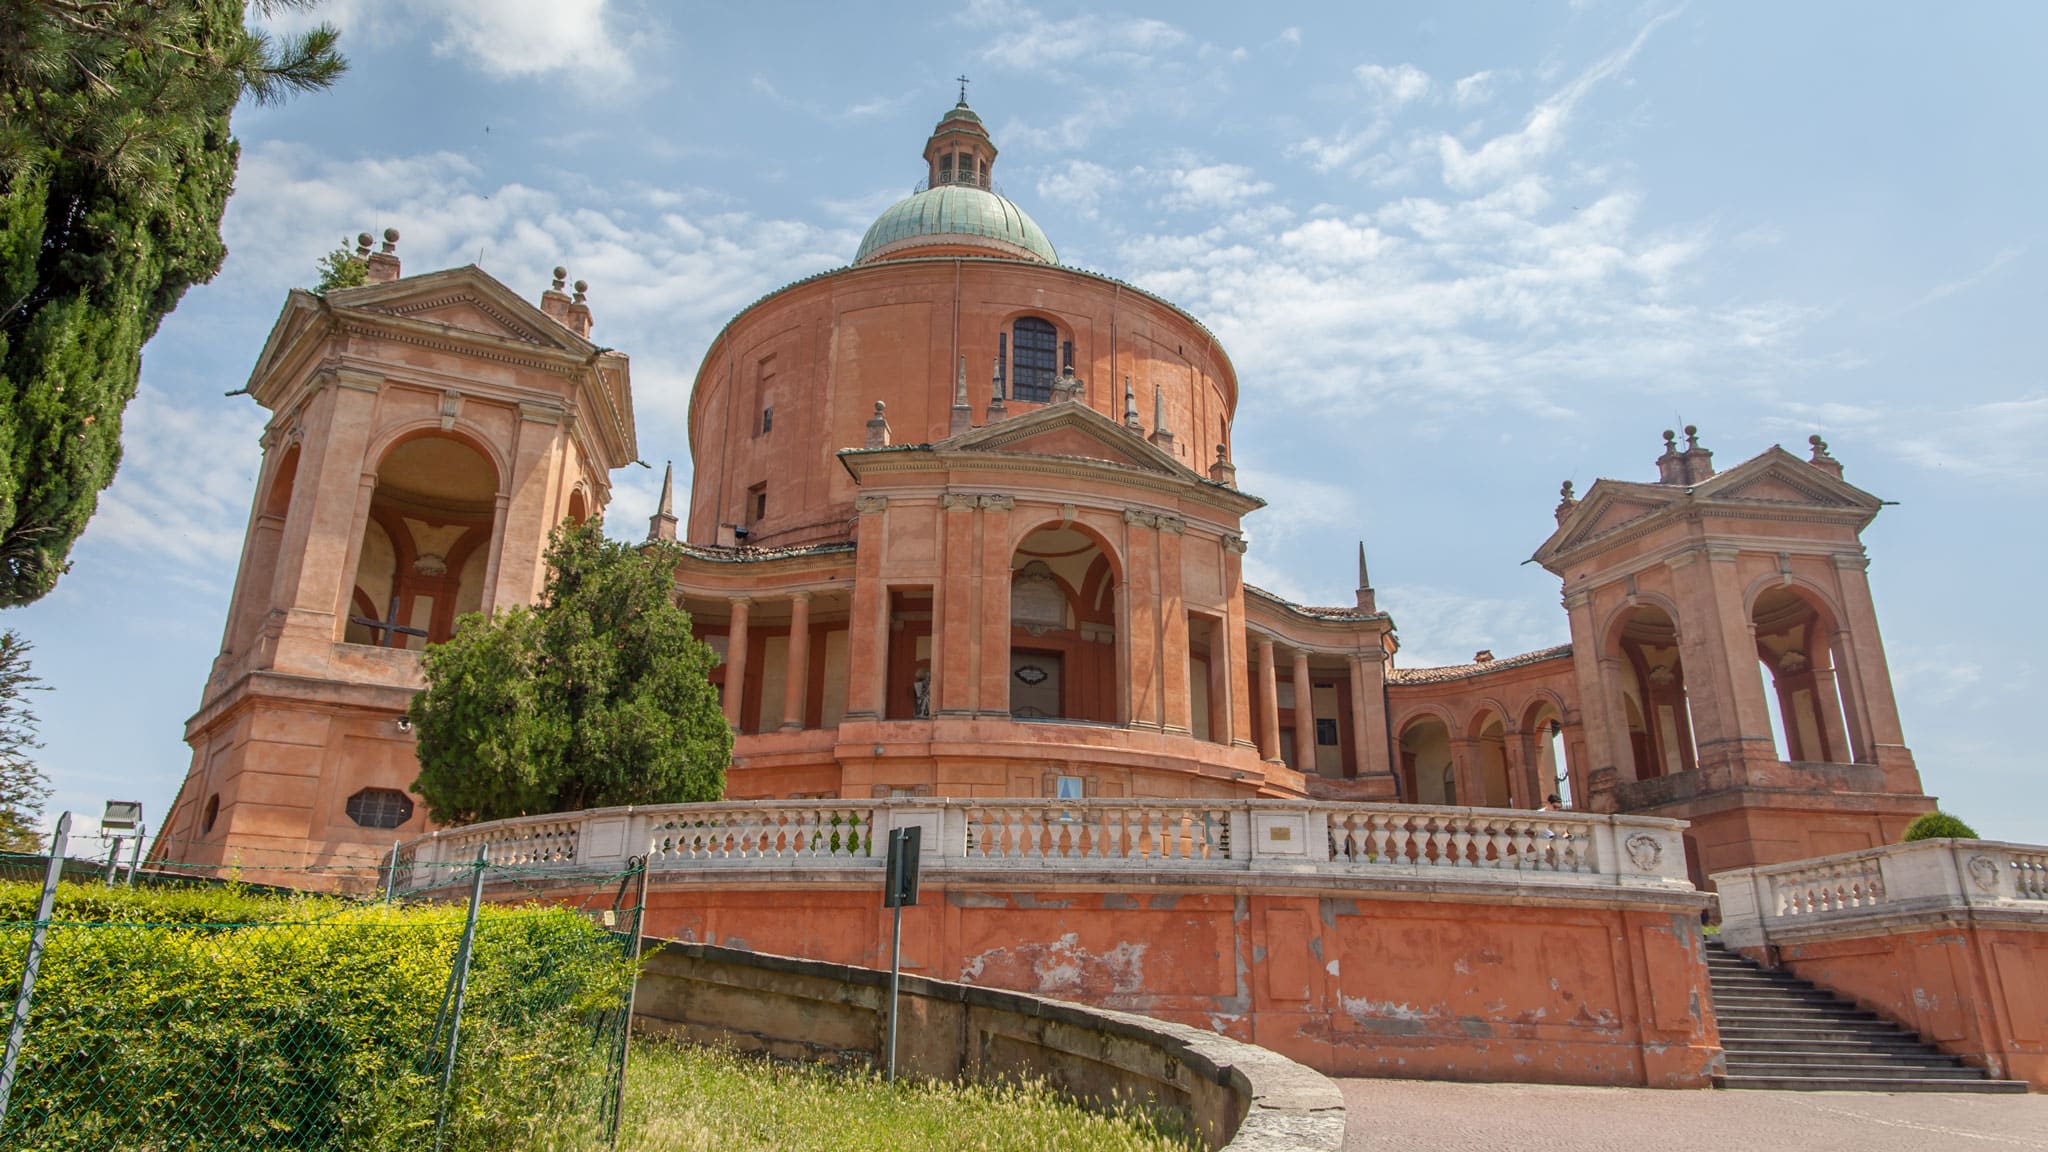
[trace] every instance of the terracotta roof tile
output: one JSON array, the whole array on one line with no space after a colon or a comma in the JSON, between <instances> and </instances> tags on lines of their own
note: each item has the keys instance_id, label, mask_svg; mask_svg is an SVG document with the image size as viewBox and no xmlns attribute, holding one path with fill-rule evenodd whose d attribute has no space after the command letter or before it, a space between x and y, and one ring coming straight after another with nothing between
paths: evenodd
<instances>
[{"instance_id":1,"label":"terracotta roof tile","mask_svg":"<svg viewBox=\"0 0 2048 1152\"><path fill-rule=\"evenodd\" d=\"M1390 668L1387 673L1388 684L1428 684L1470 677L1569 656L1572 647L1566 644L1485 662L1477 662L1450 666L1411 668Z\"/></svg>"}]
</instances>

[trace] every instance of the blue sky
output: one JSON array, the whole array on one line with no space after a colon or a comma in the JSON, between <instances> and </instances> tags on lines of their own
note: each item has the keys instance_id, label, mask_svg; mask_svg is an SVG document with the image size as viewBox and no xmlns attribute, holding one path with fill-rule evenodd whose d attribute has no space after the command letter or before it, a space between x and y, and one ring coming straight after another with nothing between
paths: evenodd
<instances>
[{"instance_id":1,"label":"blue sky","mask_svg":"<svg viewBox=\"0 0 2048 1152\"><path fill-rule=\"evenodd\" d=\"M920 146L964 73L1002 152L995 178L1046 229L1065 261L1140 283L1203 317L1230 350L1243 383L1235 446L1242 485L1273 503L1251 519L1250 579L1300 601L1348 603L1354 541L1363 538L1411 666L1563 642L1557 581L1524 560L1547 535L1560 480L1652 479L1661 429L1694 422L1724 467L1820 431L1855 483L1894 501L1864 537L1906 728L1929 790L1988 836L2048 843L2048 779L2032 741L2048 628L2039 605L2048 474L2042 214L2045 9L2032 5L1706 4L1176 4L1148 10L971 1L934 9L880 4L675 6L584 0L329 0L354 69L335 91L235 118L244 149L222 275L190 294L148 348L121 472L54 595L0 618L34 641L54 805L96 815L107 797L138 798L160 819L188 763L181 735L218 645L258 456L262 413L238 389L289 286L311 283L316 258L359 230L398 226L409 272L474 261L534 297L557 262L590 282L597 338L632 355L644 470L621 471L611 521L624 533L646 522L664 459L687 476L684 416L696 359L724 319L766 290L849 260L867 223L921 178Z\"/></svg>"}]
</instances>

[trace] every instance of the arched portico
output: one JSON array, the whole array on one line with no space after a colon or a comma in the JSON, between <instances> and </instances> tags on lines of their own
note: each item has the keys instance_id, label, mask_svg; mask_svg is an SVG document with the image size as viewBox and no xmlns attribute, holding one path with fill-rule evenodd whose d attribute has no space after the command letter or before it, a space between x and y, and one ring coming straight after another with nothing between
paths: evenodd
<instances>
[{"instance_id":1,"label":"arched portico","mask_svg":"<svg viewBox=\"0 0 2048 1152\"><path fill-rule=\"evenodd\" d=\"M1010 565L1008 652L1008 710L1015 719L1123 723L1126 709L1120 675L1124 627L1118 593L1121 585L1113 552L1097 534L1075 523L1053 522L1029 529L1015 542Z\"/></svg>"}]
</instances>

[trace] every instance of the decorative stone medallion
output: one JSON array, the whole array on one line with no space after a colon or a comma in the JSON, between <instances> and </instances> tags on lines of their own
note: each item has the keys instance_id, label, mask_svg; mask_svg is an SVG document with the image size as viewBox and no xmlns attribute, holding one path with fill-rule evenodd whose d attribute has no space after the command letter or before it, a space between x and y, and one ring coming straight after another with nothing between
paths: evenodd
<instances>
[{"instance_id":1,"label":"decorative stone medallion","mask_svg":"<svg viewBox=\"0 0 2048 1152\"><path fill-rule=\"evenodd\" d=\"M1996 860L1987 855L1975 855L1967 863L1967 870L1973 883L1979 891L1986 893L1996 892L1998 883L1999 868Z\"/></svg>"},{"instance_id":2,"label":"decorative stone medallion","mask_svg":"<svg viewBox=\"0 0 2048 1152\"><path fill-rule=\"evenodd\" d=\"M1625 847L1631 860L1638 871L1645 872L1654 871L1661 859L1663 847L1657 838L1642 832L1628 838L1625 842Z\"/></svg>"}]
</instances>

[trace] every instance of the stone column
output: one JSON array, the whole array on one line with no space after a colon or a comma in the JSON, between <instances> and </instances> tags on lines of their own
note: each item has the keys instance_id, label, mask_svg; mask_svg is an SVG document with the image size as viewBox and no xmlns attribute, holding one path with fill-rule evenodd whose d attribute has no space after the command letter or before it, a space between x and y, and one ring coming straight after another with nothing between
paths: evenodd
<instances>
[{"instance_id":1,"label":"stone column","mask_svg":"<svg viewBox=\"0 0 2048 1152\"><path fill-rule=\"evenodd\" d=\"M1453 735L1449 741L1458 806L1480 807L1486 805L1486 793L1483 773L1480 766L1479 741L1469 737Z\"/></svg>"},{"instance_id":2,"label":"stone column","mask_svg":"<svg viewBox=\"0 0 2048 1152\"><path fill-rule=\"evenodd\" d=\"M781 729L800 730L806 726L806 710L809 682L810 632L809 609L812 593L799 591L791 596L791 620L787 651L784 699L782 703Z\"/></svg>"},{"instance_id":3,"label":"stone column","mask_svg":"<svg viewBox=\"0 0 2048 1152\"><path fill-rule=\"evenodd\" d=\"M750 597L741 596L730 599L730 621L728 630L723 708L728 725L736 732L740 731L746 674L748 665Z\"/></svg>"},{"instance_id":4,"label":"stone column","mask_svg":"<svg viewBox=\"0 0 2048 1152\"><path fill-rule=\"evenodd\" d=\"M1727 703L1723 713L1732 717L1743 758L1774 764L1777 760L1754 628L1744 605L1744 589L1738 564L1739 550L1733 547L1711 547L1707 549L1707 578L1712 590L1719 647L1716 663L1724 680ZM1702 743L1695 732L1695 745Z\"/></svg>"},{"instance_id":5,"label":"stone column","mask_svg":"<svg viewBox=\"0 0 2048 1152\"><path fill-rule=\"evenodd\" d=\"M1624 728L1620 727L1621 707L1618 690L1609 678L1595 621L1591 593L1581 590L1567 593L1562 600L1568 615L1575 678L1579 687L1581 723L1585 746L1583 756L1575 762L1580 780L1592 781L1598 778L1632 780L1636 778ZM1611 797L1574 796L1575 806L1592 810L1612 810Z\"/></svg>"},{"instance_id":6,"label":"stone column","mask_svg":"<svg viewBox=\"0 0 2048 1152\"><path fill-rule=\"evenodd\" d=\"M1270 637L1261 636L1257 642L1261 680L1260 721L1257 734L1259 754L1264 761L1279 761L1281 757L1278 737L1279 729L1274 644Z\"/></svg>"},{"instance_id":7,"label":"stone column","mask_svg":"<svg viewBox=\"0 0 2048 1152\"><path fill-rule=\"evenodd\" d=\"M1374 779L1381 790L1375 793L1376 798L1393 798L1399 790L1395 780L1395 765L1390 761L1388 719L1383 690L1386 664L1384 652L1354 653L1350 658L1353 689L1354 749L1353 772L1358 779Z\"/></svg>"},{"instance_id":8,"label":"stone column","mask_svg":"<svg viewBox=\"0 0 2048 1152\"><path fill-rule=\"evenodd\" d=\"M1160 614L1157 515L1138 509L1125 509L1125 555L1128 633L1124 640L1128 653L1129 725L1156 728L1162 725L1159 635Z\"/></svg>"},{"instance_id":9,"label":"stone column","mask_svg":"<svg viewBox=\"0 0 2048 1152\"><path fill-rule=\"evenodd\" d=\"M978 682L973 707L978 715L1005 717L1009 716L1011 559L1010 526L1015 500L1006 494L981 496L981 537L979 583L980 612L976 656L979 663Z\"/></svg>"},{"instance_id":10,"label":"stone column","mask_svg":"<svg viewBox=\"0 0 2048 1152\"><path fill-rule=\"evenodd\" d=\"M1226 665L1229 728L1225 740L1232 745L1249 749L1258 746L1252 725L1248 639L1242 580L1242 558L1247 544L1241 536L1223 537L1221 555L1226 610L1218 643L1211 647L1221 652L1221 657L1212 652L1212 662L1221 659Z\"/></svg>"},{"instance_id":11,"label":"stone column","mask_svg":"<svg viewBox=\"0 0 2048 1152\"><path fill-rule=\"evenodd\" d=\"M556 405L521 404L514 434L511 482L505 486L511 496L502 539L494 542L500 555L493 603L502 606L533 604L547 577L543 560L549 533L554 523L551 514L563 460L562 441L565 434L565 412Z\"/></svg>"},{"instance_id":12,"label":"stone column","mask_svg":"<svg viewBox=\"0 0 2048 1152\"><path fill-rule=\"evenodd\" d=\"M1838 680L1842 688L1841 702L1848 730L1847 754L1854 763L1876 763L1876 757L1868 736L1869 720L1863 708L1862 696L1854 671L1853 638L1846 628L1840 628L1831 636Z\"/></svg>"},{"instance_id":13,"label":"stone column","mask_svg":"<svg viewBox=\"0 0 2048 1152\"><path fill-rule=\"evenodd\" d=\"M1868 558L1852 554L1837 554L1834 562L1848 637L1841 647L1850 659L1850 681L1866 722L1864 733L1870 745L1871 760L1885 768L1885 786L1888 791L1918 793L1922 786L1909 749L1905 746L1894 693L1867 577Z\"/></svg>"},{"instance_id":14,"label":"stone column","mask_svg":"<svg viewBox=\"0 0 2048 1152\"><path fill-rule=\"evenodd\" d=\"M1822 731L1828 744L1827 757L1831 763L1853 763L1851 748L1844 726L1844 718L1830 636L1823 633L1817 621L1809 645L1818 649L1808 653L1816 661L1826 658L1825 666L1816 667L1811 676L1815 706L1819 713ZM1814 646L1811 641L1820 641Z\"/></svg>"},{"instance_id":15,"label":"stone column","mask_svg":"<svg viewBox=\"0 0 2048 1152\"><path fill-rule=\"evenodd\" d=\"M1530 781L1527 741L1519 728L1503 724L1503 745L1504 773L1508 791L1507 802L1509 807L1522 808L1540 807L1540 795L1533 800L1529 795Z\"/></svg>"},{"instance_id":16,"label":"stone column","mask_svg":"<svg viewBox=\"0 0 2048 1152\"><path fill-rule=\"evenodd\" d=\"M1166 731L1183 735L1192 734L1191 691L1189 667L1190 651L1188 620L1182 585L1182 550L1185 521L1175 516L1161 515L1158 519L1157 547L1159 592L1159 656L1163 727Z\"/></svg>"},{"instance_id":17,"label":"stone column","mask_svg":"<svg viewBox=\"0 0 2048 1152\"><path fill-rule=\"evenodd\" d=\"M855 497L857 520L855 579L849 619L847 701L842 721L879 720L884 716L888 656L889 594L882 577L885 544L887 496L865 494Z\"/></svg>"},{"instance_id":18,"label":"stone column","mask_svg":"<svg viewBox=\"0 0 2048 1152\"><path fill-rule=\"evenodd\" d=\"M1307 651L1295 649L1292 660L1292 681L1295 700L1293 741L1296 770L1308 775L1317 775L1315 753L1316 749L1312 686Z\"/></svg>"},{"instance_id":19,"label":"stone column","mask_svg":"<svg viewBox=\"0 0 2048 1152\"><path fill-rule=\"evenodd\" d=\"M961 716L971 713L972 663L975 588L972 576L975 559L974 527L977 496L947 492L941 496L943 535L940 579L934 589L935 631L933 639L934 675L932 712L934 716Z\"/></svg>"}]
</instances>

